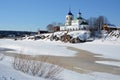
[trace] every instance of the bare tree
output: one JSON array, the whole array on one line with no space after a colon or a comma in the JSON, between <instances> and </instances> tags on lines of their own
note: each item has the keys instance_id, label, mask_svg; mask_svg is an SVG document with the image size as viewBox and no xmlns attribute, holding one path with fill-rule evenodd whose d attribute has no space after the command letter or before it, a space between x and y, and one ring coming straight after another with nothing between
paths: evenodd
<instances>
[{"instance_id":1,"label":"bare tree","mask_svg":"<svg viewBox=\"0 0 120 80\"><path fill-rule=\"evenodd\" d=\"M106 17L104 16L99 16L97 19L96 23L98 32L100 33L102 29L103 24L108 24L108 21Z\"/></svg>"},{"instance_id":2,"label":"bare tree","mask_svg":"<svg viewBox=\"0 0 120 80\"><path fill-rule=\"evenodd\" d=\"M53 24L49 24L48 26L47 24L47 28L48 32L54 32L54 25Z\"/></svg>"},{"instance_id":3,"label":"bare tree","mask_svg":"<svg viewBox=\"0 0 120 80\"><path fill-rule=\"evenodd\" d=\"M88 20L88 22L90 29L94 29L95 31L96 27L96 22L97 18L93 17L90 17Z\"/></svg>"},{"instance_id":4,"label":"bare tree","mask_svg":"<svg viewBox=\"0 0 120 80\"><path fill-rule=\"evenodd\" d=\"M58 23L54 22L52 23L47 25L47 28L48 32L54 32L55 31L55 27L58 27L63 26L63 23L58 22L60 23Z\"/></svg>"},{"instance_id":5,"label":"bare tree","mask_svg":"<svg viewBox=\"0 0 120 80\"><path fill-rule=\"evenodd\" d=\"M63 26L64 24L60 22L56 24L58 25L56 26Z\"/></svg>"},{"instance_id":6,"label":"bare tree","mask_svg":"<svg viewBox=\"0 0 120 80\"><path fill-rule=\"evenodd\" d=\"M98 37L101 36L101 32L103 24L108 24L109 23L106 17L104 16L100 16L96 18L94 17L89 18L88 21L90 28L91 32L92 30L93 35L95 35L94 32L95 31L99 32L98 33Z\"/></svg>"}]
</instances>

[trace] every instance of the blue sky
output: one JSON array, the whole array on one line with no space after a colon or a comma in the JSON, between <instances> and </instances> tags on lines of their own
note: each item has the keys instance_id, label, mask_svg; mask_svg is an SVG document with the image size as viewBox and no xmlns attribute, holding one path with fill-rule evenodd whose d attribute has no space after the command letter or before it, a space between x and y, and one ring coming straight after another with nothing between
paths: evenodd
<instances>
[{"instance_id":1,"label":"blue sky","mask_svg":"<svg viewBox=\"0 0 120 80\"><path fill-rule=\"evenodd\" d=\"M75 17L79 11L79 8L82 15L83 17L87 19L91 17L97 17L101 15L104 16L106 16L111 23L116 25L120 26L120 0L0 0L0 30L13 30L32 31L36 31L39 29L46 29L46 26L50 23L56 22L60 22L64 23L65 21L65 17L69 10L69 6L71 6L71 10Z\"/></svg>"}]
</instances>

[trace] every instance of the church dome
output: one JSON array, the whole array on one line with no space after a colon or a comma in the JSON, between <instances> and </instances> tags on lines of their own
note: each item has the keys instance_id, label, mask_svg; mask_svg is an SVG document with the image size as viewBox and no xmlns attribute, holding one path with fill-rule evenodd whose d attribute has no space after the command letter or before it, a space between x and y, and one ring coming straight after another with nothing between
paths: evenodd
<instances>
[{"instance_id":1,"label":"church dome","mask_svg":"<svg viewBox=\"0 0 120 80\"><path fill-rule=\"evenodd\" d=\"M80 20L78 19L83 19L81 16L81 15L80 11L77 15L77 19Z\"/></svg>"},{"instance_id":2,"label":"church dome","mask_svg":"<svg viewBox=\"0 0 120 80\"><path fill-rule=\"evenodd\" d=\"M78 14L81 15L80 11Z\"/></svg>"},{"instance_id":3,"label":"church dome","mask_svg":"<svg viewBox=\"0 0 120 80\"><path fill-rule=\"evenodd\" d=\"M74 15L70 12L72 11L69 11L68 15L72 15L72 16Z\"/></svg>"}]
</instances>

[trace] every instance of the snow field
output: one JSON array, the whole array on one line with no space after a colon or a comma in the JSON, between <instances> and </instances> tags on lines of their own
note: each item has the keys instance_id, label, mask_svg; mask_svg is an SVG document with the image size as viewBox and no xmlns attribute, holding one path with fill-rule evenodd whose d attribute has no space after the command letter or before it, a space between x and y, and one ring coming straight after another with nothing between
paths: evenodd
<instances>
[{"instance_id":1,"label":"snow field","mask_svg":"<svg viewBox=\"0 0 120 80\"><path fill-rule=\"evenodd\" d=\"M75 51L68 50L66 47L68 46L73 47L80 49L86 50L97 54L101 54L101 56L95 56L98 57L103 57L107 58L116 59L120 60L120 45L119 43L120 41L108 41L96 40L92 42L81 43L77 44L64 43L57 41L58 42L52 41L52 42L48 40L40 40L36 41L32 40L27 40L17 41L5 39L1 39L0 42L0 47L3 47L0 50L4 50L4 48L8 48L16 50L14 51L8 51L10 52L26 54L33 55L47 55L64 56L75 56ZM0 61L0 80L4 80L4 77L8 79L6 80L46 80L42 78L36 77L26 74L25 74L21 72L14 70L12 66L12 58L4 56L6 57L4 59ZM106 73L101 73L97 72L85 74L75 73L77 72L66 70L64 70L61 75L64 80L120 80L120 76L118 75L114 75ZM96 61L96 63L109 65L118 66L120 65L120 62L102 61Z\"/></svg>"}]
</instances>

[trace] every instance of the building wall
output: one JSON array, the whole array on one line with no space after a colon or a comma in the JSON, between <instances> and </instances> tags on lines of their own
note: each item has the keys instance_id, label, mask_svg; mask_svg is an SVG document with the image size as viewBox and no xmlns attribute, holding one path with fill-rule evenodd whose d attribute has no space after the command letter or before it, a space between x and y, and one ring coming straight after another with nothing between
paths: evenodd
<instances>
[{"instance_id":1,"label":"building wall","mask_svg":"<svg viewBox=\"0 0 120 80\"><path fill-rule=\"evenodd\" d=\"M64 31L65 30L69 31L82 30L88 30L89 28L89 26L87 25L76 25L72 26L62 26L60 27L60 31Z\"/></svg>"}]
</instances>

